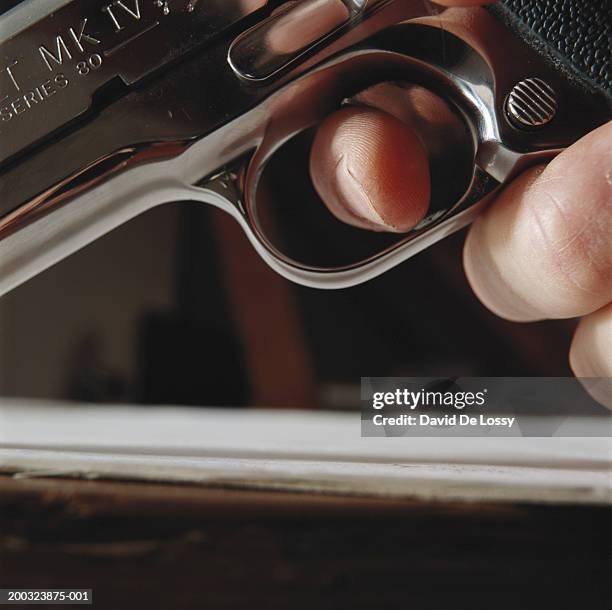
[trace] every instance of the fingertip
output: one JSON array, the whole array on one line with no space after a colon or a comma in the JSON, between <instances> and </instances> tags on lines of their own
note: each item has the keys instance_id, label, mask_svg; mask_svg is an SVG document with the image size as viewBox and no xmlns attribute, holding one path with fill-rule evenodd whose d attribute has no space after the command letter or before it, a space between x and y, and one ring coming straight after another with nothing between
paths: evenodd
<instances>
[{"instance_id":1,"label":"fingertip","mask_svg":"<svg viewBox=\"0 0 612 610\"><path fill-rule=\"evenodd\" d=\"M414 228L427 213L430 197L430 180L427 154L419 138L409 126L387 113L364 107L345 107L327 118L319 127L313 143L310 159L310 169L315 188L332 213L341 220L354 226L377 231L406 232Z\"/></svg>"},{"instance_id":2,"label":"fingertip","mask_svg":"<svg viewBox=\"0 0 612 610\"><path fill-rule=\"evenodd\" d=\"M592 381L584 384L597 401L612 408L612 394L611 390L612 370L612 303L605 307L583 318L577 328L572 343L569 358L571 367L576 377Z\"/></svg>"}]
</instances>

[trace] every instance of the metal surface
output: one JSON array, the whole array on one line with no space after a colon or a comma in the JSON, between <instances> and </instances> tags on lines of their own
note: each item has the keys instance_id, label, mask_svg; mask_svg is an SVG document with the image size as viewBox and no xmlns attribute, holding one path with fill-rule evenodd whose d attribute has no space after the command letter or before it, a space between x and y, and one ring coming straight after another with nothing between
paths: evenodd
<instances>
[{"instance_id":1,"label":"metal surface","mask_svg":"<svg viewBox=\"0 0 612 610\"><path fill-rule=\"evenodd\" d=\"M27 147L76 119L91 107L94 96L109 82L117 78L125 85L134 85L154 71L179 58L190 50L220 35L232 25L264 7L268 0L223 0L159 2L155 0L119 0L107 1L75 0L38 19L24 29L1 41L0 48L0 122L0 164Z\"/></svg>"},{"instance_id":2,"label":"metal surface","mask_svg":"<svg viewBox=\"0 0 612 610\"><path fill-rule=\"evenodd\" d=\"M141 16L178 17L163 30L161 25L134 39L130 29L129 44L115 51L116 64L78 89L67 86L38 107L2 124L0 178L0 294L5 292L147 209L171 201L194 200L217 206L235 217L265 262L287 278L309 286L332 288L353 285L374 277L470 222L486 203L486 195L530 164L546 160L611 116L606 100L579 91L482 9L443 12L427 2L408 0L368 3L360 17L333 32L272 79L251 84L237 77L226 58L234 40L245 30L267 17L276 3L223 1L192 4L202 18L189 21L186 0L164 3L140 0ZM439 213L390 245L346 265L323 267L296 260L273 243L259 216L260 182L268 164L289 140L315 125L347 99L374 84L398 80L429 89L453 108L467 126L471 171L462 196L438 205ZM509 122L503 105L514 84L525 78L524 66L529 64L531 74L551 84L561 101L555 121L534 132L519 131ZM76 0L1 44L0 67L5 73L0 98L13 83L5 70L16 58L5 49L35 50L43 43L29 35L44 23L62 27L45 28L47 45L56 44L58 33L74 31L97 6L103 15L108 2L87 2L87 14L78 12L81 2ZM49 75L76 70L82 58L76 51L70 59L64 52L62 64ZM28 73L29 86L37 82L47 53L38 51L37 67ZM124 0L120 15L135 20L136 5ZM228 11L229 7L247 7L244 13ZM99 31L83 30L101 40ZM41 122L33 119L40 110Z\"/></svg>"},{"instance_id":3,"label":"metal surface","mask_svg":"<svg viewBox=\"0 0 612 610\"><path fill-rule=\"evenodd\" d=\"M276 75L296 62L303 56L347 24L352 16L350 9L342 0L312 0L308 2L293 4L289 3L261 22L252 27L237 38L229 49L228 58L229 64L238 77L251 81L262 81ZM300 23L297 32L295 23Z\"/></svg>"},{"instance_id":4,"label":"metal surface","mask_svg":"<svg viewBox=\"0 0 612 610\"><path fill-rule=\"evenodd\" d=\"M544 126L554 119L558 106L555 91L550 85L540 78L528 78L516 84L512 89L506 101L506 110L512 122L519 127L528 128L535 128Z\"/></svg>"}]
</instances>

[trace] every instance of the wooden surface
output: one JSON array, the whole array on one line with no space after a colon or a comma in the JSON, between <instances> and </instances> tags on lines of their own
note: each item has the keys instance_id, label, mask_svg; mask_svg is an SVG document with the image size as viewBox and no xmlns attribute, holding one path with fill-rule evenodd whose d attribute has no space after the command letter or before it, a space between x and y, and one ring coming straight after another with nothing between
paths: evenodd
<instances>
[{"instance_id":1,"label":"wooden surface","mask_svg":"<svg viewBox=\"0 0 612 610\"><path fill-rule=\"evenodd\" d=\"M81 587L94 589L95 608L284 608L426 608L604 608L609 599L610 563L608 554L612 509L605 507L433 502L231 490L191 486L56 479L18 479L0 476L0 587Z\"/></svg>"}]
</instances>

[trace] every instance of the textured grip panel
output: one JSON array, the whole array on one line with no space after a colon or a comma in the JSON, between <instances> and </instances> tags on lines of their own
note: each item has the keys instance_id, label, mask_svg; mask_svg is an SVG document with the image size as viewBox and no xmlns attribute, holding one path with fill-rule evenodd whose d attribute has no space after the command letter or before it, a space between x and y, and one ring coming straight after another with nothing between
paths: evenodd
<instances>
[{"instance_id":1,"label":"textured grip panel","mask_svg":"<svg viewBox=\"0 0 612 610\"><path fill-rule=\"evenodd\" d=\"M612 76L610 72L612 22L612 9L610 0L503 0L502 4L492 9L523 37L551 60L561 69L590 88L602 90L612 97Z\"/></svg>"}]
</instances>

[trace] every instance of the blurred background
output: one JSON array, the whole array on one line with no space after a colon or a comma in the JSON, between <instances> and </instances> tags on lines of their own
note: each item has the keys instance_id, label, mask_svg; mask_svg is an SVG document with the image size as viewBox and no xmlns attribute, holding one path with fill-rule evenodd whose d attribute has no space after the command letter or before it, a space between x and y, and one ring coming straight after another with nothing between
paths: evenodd
<instances>
[{"instance_id":1,"label":"blurred background","mask_svg":"<svg viewBox=\"0 0 612 610\"><path fill-rule=\"evenodd\" d=\"M81 401L240 407L251 406L342 409L358 408L360 376L568 376L567 351L575 322L558 321L521 325L500 321L479 303L468 287L460 261L464 232L448 239L363 286L337 291L320 291L296 286L276 275L257 256L234 221L221 212L200 204L180 203L160 207L136 219L0 299L0 392L4 395ZM299 219L300 209L321 209L304 177L304 164L294 163L292 155L279 155L285 180L269 180L268 196L280 202L289 221L284 238L295 252L313 247L313 236ZM316 236L316 251L336 260L369 235L352 228L345 233Z\"/></svg>"}]
</instances>

